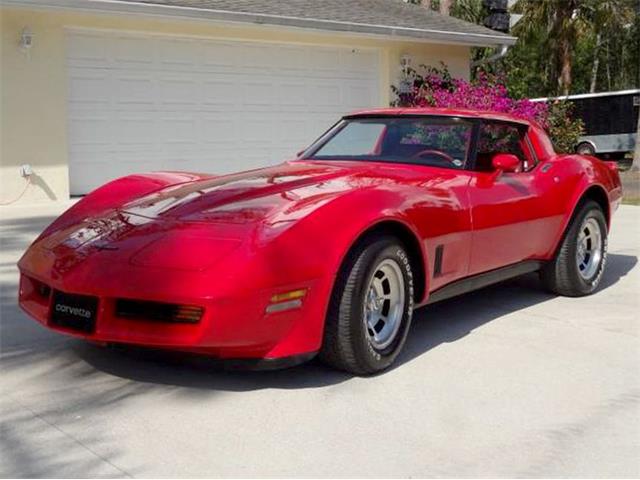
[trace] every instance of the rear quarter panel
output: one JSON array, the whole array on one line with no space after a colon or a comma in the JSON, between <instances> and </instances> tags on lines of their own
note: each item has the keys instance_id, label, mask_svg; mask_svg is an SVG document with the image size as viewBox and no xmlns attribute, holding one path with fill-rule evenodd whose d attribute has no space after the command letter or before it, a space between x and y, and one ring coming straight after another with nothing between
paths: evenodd
<instances>
[{"instance_id":1,"label":"rear quarter panel","mask_svg":"<svg viewBox=\"0 0 640 480\"><path fill-rule=\"evenodd\" d=\"M560 229L548 254L549 258L554 254L571 219L576 209L589 189L600 189L606 196L608 203L608 210L606 214L610 228L613 214L619 205L622 197L622 190L618 173L604 162L594 157L572 154L570 155L556 155L548 161L550 165L548 173L551 174L551 180L559 185L554 194L549 196L548 202L559 202L563 208L563 220ZM537 168L544 168L543 164Z\"/></svg>"}]
</instances>

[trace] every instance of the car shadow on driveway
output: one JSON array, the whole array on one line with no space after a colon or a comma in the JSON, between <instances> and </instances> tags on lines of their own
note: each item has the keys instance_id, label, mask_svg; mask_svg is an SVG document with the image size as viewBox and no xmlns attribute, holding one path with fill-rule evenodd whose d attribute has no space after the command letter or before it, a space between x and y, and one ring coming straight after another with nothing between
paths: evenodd
<instances>
[{"instance_id":1,"label":"car shadow on driveway","mask_svg":"<svg viewBox=\"0 0 640 480\"><path fill-rule=\"evenodd\" d=\"M218 362L204 357L130 347L102 348L81 342L75 342L72 347L77 356L99 371L135 381L191 388L225 391L243 391L271 388L289 389L312 388L340 383L351 378L348 374L329 369L316 360L289 369L273 371L227 371L220 369ZM525 276L417 310L414 316L414 322L403 352L394 368L398 367L442 344L454 342L463 338L479 327L493 320L549 300L556 297L542 290L536 273ZM638 262L637 256L610 254L601 289L609 288L630 271Z\"/></svg>"}]
</instances>

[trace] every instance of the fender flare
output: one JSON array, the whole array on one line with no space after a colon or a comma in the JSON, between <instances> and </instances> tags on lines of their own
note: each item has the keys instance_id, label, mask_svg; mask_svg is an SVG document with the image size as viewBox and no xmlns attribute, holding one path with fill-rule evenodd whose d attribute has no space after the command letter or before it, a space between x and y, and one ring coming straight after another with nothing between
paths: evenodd
<instances>
[{"instance_id":1,"label":"fender flare","mask_svg":"<svg viewBox=\"0 0 640 480\"><path fill-rule=\"evenodd\" d=\"M391 234L398 237L405 245L409 250L409 255L413 264L417 263L420 270L414 273L414 289L415 287L414 300L416 305L422 304L425 300L427 296L427 280L429 277L429 267L427 250L424 242L413 225L405 219L400 216L389 215L377 218L364 224L348 245L332 267L334 279L332 283L332 291L335 285L335 280L340 269L344 263L348 255L357 245L366 236L378 231L389 230Z\"/></svg>"},{"instance_id":2,"label":"fender flare","mask_svg":"<svg viewBox=\"0 0 640 480\"><path fill-rule=\"evenodd\" d=\"M575 216L580 205L587 199L592 199L601 205L607 222L607 230L610 230L611 216L611 209L608 197L607 192L604 186L598 183L590 183L592 184L583 185L572 198L570 203L571 207L566 213L562 223L561 229L559 229L559 234L555 240L551 253L554 258L564 239L572 220Z\"/></svg>"},{"instance_id":3,"label":"fender flare","mask_svg":"<svg viewBox=\"0 0 640 480\"><path fill-rule=\"evenodd\" d=\"M400 214L393 209L389 209L383 213L372 210L362 217L354 214L351 218L358 219L357 225L353 225L341 240L335 252L325 259L326 265L323 269L324 273L319 277L317 288L326 295L322 300L323 306L318 309L317 316L308 316L288 333L285 338L272 349L267 356L279 357L312 350L316 351L322 346L326 316L335 287L339 271L348 255L365 236L379 228L392 225L398 226L405 232L411 235L415 243L419 246L423 264L422 272L427 276L426 249L415 228ZM417 297L415 285L415 273L414 276L414 297ZM420 296L424 298L427 289L425 288ZM300 346L301 342L306 346L303 350ZM310 335L314 340L309 340Z\"/></svg>"}]
</instances>

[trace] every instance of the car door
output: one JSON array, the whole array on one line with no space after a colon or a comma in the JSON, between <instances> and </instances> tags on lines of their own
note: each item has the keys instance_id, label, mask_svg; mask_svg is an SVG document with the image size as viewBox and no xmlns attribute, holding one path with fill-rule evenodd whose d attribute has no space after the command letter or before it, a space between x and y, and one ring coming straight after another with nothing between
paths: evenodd
<instances>
[{"instance_id":1,"label":"car door","mask_svg":"<svg viewBox=\"0 0 640 480\"><path fill-rule=\"evenodd\" d=\"M392 150L395 155L406 155L413 167L402 167L405 184L412 186L406 191L407 203L406 214L422 239L426 253L428 277L427 284L431 291L467 276L471 247L471 220L468 193L471 173L467 168L475 126L473 121L461 118L443 117L417 117L413 119L404 119L386 128L384 141L379 142L381 152ZM424 158L419 153L426 153Z\"/></svg>"},{"instance_id":2,"label":"car door","mask_svg":"<svg viewBox=\"0 0 640 480\"><path fill-rule=\"evenodd\" d=\"M546 254L557 233L562 218L551 213L546 197L550 183L546 173L537 168L536 154L529 140L527 125L500 121L481 121L477 136L476 153L468 192L472 222L472 246L469 267L469 275L488 271L529 259L541 258ZM520 159L521 165L516 172L496 172L492 165L493 156L500 153L514 154Z\"/></svg>"}]
</instances>

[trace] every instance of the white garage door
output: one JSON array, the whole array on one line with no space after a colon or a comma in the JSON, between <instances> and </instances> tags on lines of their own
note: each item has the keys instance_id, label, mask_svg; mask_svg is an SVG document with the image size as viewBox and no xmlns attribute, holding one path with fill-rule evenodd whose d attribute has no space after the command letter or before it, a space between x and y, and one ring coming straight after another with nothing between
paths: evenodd
<instances>
[{"instance_id":1,"label":"white garage door","mask_svg":"<svg viewBox=\"0 0 640 480\"><path fill-rule=\"evenodd\" d=\"M83 194L111 179L134 172L157 170L181 170L224 173L259 167L290 158L346 112L378 105L380 101L378 55L377 50L359 50L305 46L206 40L201 39L80 31L73 30L67 34L69 93L68 97L70 186L72 194Z\"/></svg>"}]
</instances>

